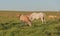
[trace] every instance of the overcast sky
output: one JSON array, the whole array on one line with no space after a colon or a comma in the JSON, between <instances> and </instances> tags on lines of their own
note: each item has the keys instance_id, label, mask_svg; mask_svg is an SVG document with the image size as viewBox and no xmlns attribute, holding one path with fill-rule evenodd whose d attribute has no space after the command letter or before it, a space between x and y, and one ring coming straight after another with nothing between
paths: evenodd
<instances>
[{"instance_id":1,"label":"overcast sky","mask_svg":"<svg viewBox=\"0 0 60 36\"><path fill-rule=\"evenodd\" d=\"M60 10L60 0L0 0L0 10L13 10L26 11L55 11Z\"/></svg>"}]
</instances>

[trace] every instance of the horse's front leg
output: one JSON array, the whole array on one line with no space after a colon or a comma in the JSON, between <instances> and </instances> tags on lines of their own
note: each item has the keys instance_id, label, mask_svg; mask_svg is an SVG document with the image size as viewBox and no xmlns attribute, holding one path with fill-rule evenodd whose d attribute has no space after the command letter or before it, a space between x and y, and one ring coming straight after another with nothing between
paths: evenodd
<instances>
[{"instance_id":1,"label":"horse's front leg","mask_svg":"<svg viewBox=\"0 0 60 36\"><path fill-rule=\"evenodd\" d=\"M42 23L43 25L44 20L45 19L41 18Z\"/></svg>"}]
</instances>

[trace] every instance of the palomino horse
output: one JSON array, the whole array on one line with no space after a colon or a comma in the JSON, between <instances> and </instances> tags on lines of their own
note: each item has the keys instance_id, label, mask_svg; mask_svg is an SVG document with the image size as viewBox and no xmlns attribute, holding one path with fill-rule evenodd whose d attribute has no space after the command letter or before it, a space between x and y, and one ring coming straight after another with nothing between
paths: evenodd
<instances>
[{"instance_id":1,"label":"palomino horse","mask_svg":"<svg viewBox=\"0 0 60 36\"><path fill-rule=\"evenodd\" d=\"M45 15L46 14L39 12L41 13L35 13L35 12L31 14L29 18L31 21L36 20L34 19L38 20L36 19L41 19L42 23L45 22L46 24Z\"/></svg>"},{"instance_id":2,"label":"palomino horse","mask_svg":"<svg viewBox=\"0 0 60 36\"><path fill-rule=\"evenodd\" d=\"M51 19L57 18L57 16L55 15L49 15L48 18Z\"/></svg>"},{"instance_id":3,"label":"palomino horse","mask_svg":"<svg viewBox=\"0 0 60 36\"><path fill-rule=\"evenodd\" d=\"M19 14L21 15L17 15L21 21L25 22L26 23L30 26L31 26L31 22L28 16L27 15Z\"/></svg>"}]
</instances>

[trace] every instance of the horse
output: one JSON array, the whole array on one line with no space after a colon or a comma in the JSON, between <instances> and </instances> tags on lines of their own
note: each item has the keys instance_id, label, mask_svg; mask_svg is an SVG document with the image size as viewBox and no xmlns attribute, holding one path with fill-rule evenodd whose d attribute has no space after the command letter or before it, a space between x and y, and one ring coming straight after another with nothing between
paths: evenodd
<instances>
[{"instance_id":1,"label":"horse","mask_svg":"<svg viewBox=\"0 0 60 36\"><path fill-rule=\"evenodd\" d=\"M28 16L26 15L21 14L17 15L19 17L19 21L20 19L23 23L24 22L30 26L31 26L31 22Z\"/></svg>"},{"instance_id":2,"label":"horse","mask_svg":"<svg viewBox=\"0 0 60 36\"><path fill-rule=\"evenodd\" d=\"M58 17L55 15L49 15L48 18L50 19L54 19Z\"/></svg>"},{"instance_id":3,"label":"horse","mask_svg":"<svg viewBox=\"0 0 60 36\"><path fill-rule=\"evenodd\" d=\"M41 19L42 23L45 22L46 23L45 17L45 13L39 12L41 13L37 13L35 12L31 14L29 18L31 21L36 20L34 19L38 20L36 19Z\"/></svg>"}]
</instances>

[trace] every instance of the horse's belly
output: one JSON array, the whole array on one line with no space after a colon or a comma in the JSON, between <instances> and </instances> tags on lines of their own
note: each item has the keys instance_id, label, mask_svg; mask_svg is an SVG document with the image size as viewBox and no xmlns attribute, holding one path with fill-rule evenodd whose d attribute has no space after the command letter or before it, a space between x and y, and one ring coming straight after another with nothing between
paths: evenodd
<instances>
[{"instance_id":1,"label":"horse's belly","mask_svg":"<svg viewBox=\"0 0 60 36\"><path fill-rule=\"evenodd\" d=\"M39 17L38 16L34 16L33 19L39 19Z\"/></svg>"}]
</instances>

